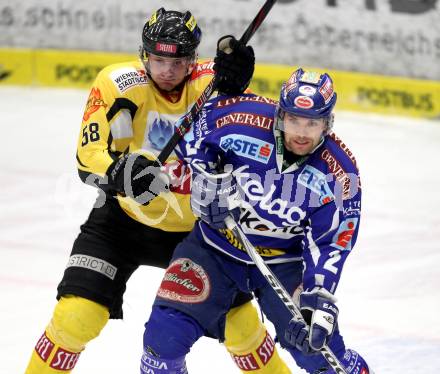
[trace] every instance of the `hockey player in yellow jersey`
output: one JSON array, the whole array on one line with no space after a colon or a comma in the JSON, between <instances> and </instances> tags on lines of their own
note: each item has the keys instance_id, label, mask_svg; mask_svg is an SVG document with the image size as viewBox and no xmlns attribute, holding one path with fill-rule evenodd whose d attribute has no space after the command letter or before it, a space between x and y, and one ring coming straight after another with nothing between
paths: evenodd
<instances>
[{"instance_id":1,"label":"hockey player in yellow jersey","mask_svg":"<svg viewBox=\"0 0 440 374\"><path fill-rule=\"evenodd\" d=\"M88 342L97 337L109 319L122 319L123 295L129 278L141 264L166 268L175 247L191 230L195 219L189 206L190 182L189 170L172 154L160 171L152 168L152 162L174 132L174 124L194 103L212 78L215 70L220 82L219 89L226 93L239 93L245 90L253 74L254 58L252 49L239 43L229 55L218 50L214 70L212 62L198 63L196 50L201 40L201 31L190 12L167 11L162 8L154 13L143 28L140 60L108 66L99 73L91 89L83 116L77 148L78 171L83 182L98 187L100 194L87 220L82 226L75 242L62 279L58 286L57 302L50 322L38 340L25 374L50 374L71 372ZM272 339L259 319L248 295L244 294L233 302L233 308L226 317L225 346L242 372L249 371L245 364L251 356L258 365L251 370L256 373L284 374L291 373L279 356ZM259 358L258 350L269 345L270 349L271 358L263 363ZM150 177L160 173L160 178Z\"/></svg>"}]
</instances>

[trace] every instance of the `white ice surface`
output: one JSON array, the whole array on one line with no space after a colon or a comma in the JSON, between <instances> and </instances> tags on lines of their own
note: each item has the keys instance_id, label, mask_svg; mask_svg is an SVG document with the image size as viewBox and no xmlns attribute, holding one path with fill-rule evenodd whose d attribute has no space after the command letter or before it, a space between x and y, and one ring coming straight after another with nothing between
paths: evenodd
<instances>
[{"instance_id":1,"label":"white ice surface","mask_svg":"<svg viewBox=\"0 0 440 374\"><path fill-rule=\"evenodd\" d=\"M435 374L440 370L440 326L438 314L440 309L440 172L439 162L440 122L347 113L337 113L335 130L355 154L361 171L363 194L363 217L358 241L346 264L338 292L341 327L347 346L360 351L377 373ZM87 95L87 91L27 88L1 87L0 92L0 191L0 374L23 373L32 350L50 317L55 303L56 286L61 276L80 224L86 219L96 195L94 188L82 184L77 176L75 156L79 125ZM77 364L75 373L137 373L142 349L143 324L147 318L163 271L145 266L137 271L129 282L125 298L124 321L111 321L98 338L90 343ZM187 358L190 373L238 373L223 347L213 340L202 337ZM300 373L284 350L283 355L296 373Z\"/></svg>"}]
</instances>

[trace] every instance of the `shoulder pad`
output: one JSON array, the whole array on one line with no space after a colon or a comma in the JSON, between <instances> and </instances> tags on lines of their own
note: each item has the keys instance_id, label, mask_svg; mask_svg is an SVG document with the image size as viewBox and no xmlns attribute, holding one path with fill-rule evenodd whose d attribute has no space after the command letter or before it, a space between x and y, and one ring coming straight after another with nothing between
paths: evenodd
<instances>
[{"instance_id":1,"label":"shoulder pad","mask_svg":"<svg viewBox=\"0 0 440 374\"><path fill-rule=\"evenodd\" d=\"M148 83L148 78L144 69L133 65L134 64L119 64L114 66L114 68L108 71L108 76L120 94L122 94L133 87L145 85Z\"/></svg>"},{"instance_id":2,"label":"shoulder pad","mask_svg":"<svg viewBox=\"0 0 440 374\"><path fill-rule=\"evenodd\" d=\"M332 132L328 137L326 144L320 151L320 157L325 163L329 172L333 174L335 178L340 184L342 188L342 199L344 200L349 199L356 195L357 191L361 188L360 180L355 157L345 144Z\"/></svg>"},{"instance_id":3,"label":"shoulder pad","mask_svg":"<svg viewBox=\"0 0 440 374\"><path fill-rule=\"evenodd\" d=\"M229 96L219 97L216 106L219 107L225 107L227 106L245 102L252 103L256 103L267 104L271 106L275 106L278 102L270 98L246 93L245 95L241 95L230 97Z\"/></svg>"},{"instance_id":4,"label":"shoulder pad","mask_svg":"<svg viewBox=\"0 0 440 374\"><path fill-rule=\"evenodd\" d=\"M340 150L339 154L346 154L344 155L346 156L342 155L341 159L347 158L351 163L354 167L356 171L358 171L357 162L354 155L345 143L333 132L332 132L328 135L329 141L329 145L332 148L335 148L335 150ZM330 144L332 144L335 146L331 146Z\"/></svg>"}]
</instances>

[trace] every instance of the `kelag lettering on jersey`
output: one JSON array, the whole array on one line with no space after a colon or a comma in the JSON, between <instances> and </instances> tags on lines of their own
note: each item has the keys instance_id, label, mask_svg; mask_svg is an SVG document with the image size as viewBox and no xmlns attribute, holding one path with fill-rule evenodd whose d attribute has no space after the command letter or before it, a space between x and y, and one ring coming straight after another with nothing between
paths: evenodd
<instances>
[{"instance_id":1,"label":"kelag lettering on jersey","mask_svg":"<svg viewBox=\"0 0 440 374\"><path fill-rule=\"evenodd\" d=\"M358 172L354 157L346 145L334 134L325 137L321 145L310 155L283 170L283 134L273 126L250 125L250 120L258 118L274 119L276 106L273 101L265 100L253 95L242 95L243 99L220 97L210 100L194 122L194 126L184 142L179 143L179 152L189 162L202 162L207 165L225 168L231 166L239 188L242 193L241 212L238 222L248 238L268 263L276 263L303 260L305 264L304 281L316 284L315 274L323 275L322 281L327 289L334 290L338 282L343 262L355 243L359 226L361 193ZM253 262L229 230L214 230L201 220L195 229L206 242L216 249L238 260L249 263Z\"/></svg>"}]
</instances>

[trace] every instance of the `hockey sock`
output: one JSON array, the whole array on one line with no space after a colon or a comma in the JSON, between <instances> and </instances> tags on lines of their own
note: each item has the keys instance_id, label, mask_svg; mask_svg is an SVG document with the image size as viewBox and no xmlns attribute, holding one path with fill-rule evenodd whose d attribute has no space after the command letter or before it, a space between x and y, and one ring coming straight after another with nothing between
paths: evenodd
<instances>
[{"instance_id":1,"label":"hockey sock","mask_svg":"<svg viewBox=\"0 0 440 374\"><path fill-rule=\"evenodd\" d=\"M99 304L84 298L69 295L61 298L55 308L52 319L41 337L38 341L33 352L25 374L43 374L68 373L74 368L81 352L89 341L98 336L100 332L107 322L109 318L109 313L107 308Z\"/></svg>"},{"instance_id":2,"label":"hockey sock","mask_svg":"<svg viewBox=\"0 0 440 374\"><path fill-rule=\"evenodd\" d=\"M226 317L225 338L225 345L239 369L244 373L252 372L257 374L289 374L291 372L279 355L274 342L272 338L261 321L256 310L251 301L238 307L231 309Z\"/></svg>"},{"instance_id":3,"label":"hockey sock","mask_svg":"<svg viewBox=\"0 0 440 374\"><path fill-rule=\"evenodd\" d=\"M145 324L144 341L144 352L150 352L153 356L165 359L180 359L187 354L192 346L204 333L202 327L191 317L175 309L166 307L154 306L148 322Z\"/></svg>"},{"instance_id":4,"label":"hockey sock","mask_svg":"<svg viewBox=\"0 0 440 374\"><path fill-rule=\"evenodd\" d=\"M147 351L144 351L141 362L140 373L143 374L152 374L150 373L159 374L187 374L188 372L186 367L185 356L175 359L165 359L159 358Z\"/></svg>"}]
</instances>

